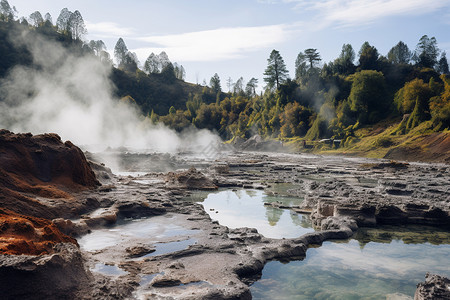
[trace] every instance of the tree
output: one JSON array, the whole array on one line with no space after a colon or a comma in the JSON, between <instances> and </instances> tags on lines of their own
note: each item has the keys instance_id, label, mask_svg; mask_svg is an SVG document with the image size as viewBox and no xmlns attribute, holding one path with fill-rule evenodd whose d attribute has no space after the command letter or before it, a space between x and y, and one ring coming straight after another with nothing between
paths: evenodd
<instances>
[{"instance_id":1,"label":"tree","mask_svg":"<svg viewBox=\"0 0 450 300\"><path fill-rule=\"evenodd\" d=\"M184 80L185 76L185 71L183 66L178 64L179 63L174 63L174 70L176 78L180 80Z\"/></svg>"},{"instance_id":2,"label":"tree","mask_svg":"<svg viewBox=\"0 0 450 300\"><path fill-rule=\"evenodd\" d=\"M221 92L221 85L219 76L216 72L212 78L211 76L210 82L210 86L215 95L220 92Z\"/></svg>"},{"instance_id":3,"label":"tree","mask_svg":"<svg viewBox=\"0 0 450 300\"><path fill-rule=\"evenodd\" d=\"M388 104L386 100L387 96L386 86L384 77L382 73L372 70L364 70L354 74L352 86L349 98L351 109L358 114L358 121L362 124L373 123L381 119L382 115L386 113Z\"/></svg>"},{"instance_id":4,"label":"tree","mask_svg":"<svg viewBox=\"0 0 450 300\"><path fill-rule=\"evenodd\" d=\"M51 17L50 13L46 13L44 18L45 22L51 22L49 23L53 24L52 15Z\"/></svg>"},{"instance_id":5,"label":"tree","mask_svg":"<svg viewBox=\"0 0 450 300\"><path fill-rule=\"evenodd\" d=\"M228 92L231 92L231 89L234 84L232 79L230 76L227 80L226 85L227 83Z\"/></svg>"},{"instance_id":6,"label":"tree","mask_svg":"<svg viewBox=\"0 0 450 300\"><path fill-rule=\"evenodd\" d=\"M305 54L302 52L300 52L297 56L295 63L295 77L296 81L298 81L302 78L306 77L308 69L306 58Z\"/></svg>"},{"instance_id":7,"label":"tree","mask_svg":"<svg viewBox=\"0 0 450 300\"><path fill-rule=\"evenodd\" d=\"M12 21L16 18L17 12L15 6L11 7L7 0L1 0L0 3L0 20L6 21L7 22Z\"/></svg>"},{"instance_id":8,"label":"tree","mask_svg":"<svg viewBox=\"0 0 450 300\"><path fill-rule=\"evenodd\" d=\"M176 79L175 73L173 64L169 62L169 64L164 67L161 72L161 75L164 80L168 83L173 83Z\"/></svg>"},{"instance_id":9,"label":"tree","mask_svg":"<svg viewBox=\"0 0 450 300\"><path fill-rule=\"evenodd\" d=\"M388 53L387 57L389 62L395 64L407 64L411 61L412 54L407 45L401 41L399 43L392 48L391 49Z\"/></svg>"},{"instance_id":10,"label":"tree","mask_svg":"<svg viewBox=\"0 0 450 300\"><path fill-rule=\"evenodd\" d=\"M264 80L267 84L267 88L272 91L274 88L278 89L283 82L285 82L288 77L288 72L285 64L283 59L280 54L277 50L272 50L272 51L268 59L268 65L264 73L265 77L264 76Z\"/></svg>"},{"instance_id":11,"label":"tree","mask_svg":"<svg viewBox=\"0 0 450 300\"><path fill-rule=\"evenodd\" d=\"M40 12L38 11L33 12L35 13L30 14L29 19L29 23L33 26L37 27L44 22L44 20Z\"/></svg>"},{"instance_id":12,"label":"tree","mask_svg":"<svg viewBox=\"0 0 450 300\"><path fill-rule=\"evenodd\" d=\"M170 64L171 64L171 62L166 52L162 51L158 56L160 64L160 69L161 71L167 66Z\"/></svg>"},{"instance_id":13,"label":"tree","mask_svg":"<svg viewBox=\"0 0 450 300\"><path fill-rule=\"evenodd\" d=\"M92 40L91 40L88 45L94 52L98 57L102 51L106 51L106 46L102 40L96 40L98 41Z\"/></svg>"},{"instance_id":14,"label":"tree","mask_svg":"<svg viewBox=\"0 0 450 300\"><path fill-rule=\"evenodd\" d=\"M373 46L372 46L366 41L362 46L359 52L359 67L363 70L377 70L378 68L378 62L379 54L377 49Z\"/></svg>"},{"instance_id":15,"label":"tree","mask_svg":"<svg viewBox=\"0 0 450 300\"><path fill-rule=\"evenodd\" d=\"M352 46L350 45L352 44L344 44L342 47L341 53L339 57L334 61L333 66L333 71L340 74L348 75L354 72L355 69L354 62L356 56Z\"/></svg>"},{"instance_id":16,"label":"tree","mask_svg":"<svg viewBox=\"0 0 450 300\"><path fill-rule=\"evenodd\" d=\"M399 90L396 94L393 102L397 105L397 109L402 113L411 113L415 106L418 100L420 105L422 108L422 104L428 101L432 96L432 91L430 88L429 84L425 83L422 79L417 79L417 78L409 82L405 83L404 87Z\"/></svg>"},{"instance_id":17,"label":"tree","mask_svg":"<svg viewBox=\"0 0 450 300\"><path fill-rule=\"evenodd\" d=\"M242 93L244 90L244 81L243 77L240 77L236 82L234 85L233 89L233 93L238 94Z\"/></svg>"},{"instance_id":18,"label":"tree","mask_svg":"<svg viewBox=\"0 0 450 300\"><path fill-rule=\"evenodd\" d=\"M248 96L251 97L256 95L256 89L258 86L258 79L254 78L251 78L247 84L246 87L245 91Z\"/></svg>"},{"instance_id":19,"label":"tree","mask_svg":"<svg viewBox=\"0 0 450 300\"><path fill-rule=\"evenodd\" d=\"M119 38L115 46L114 51L114 56L118 64L118 65L122 63L122 61L124 61L128 53L128 49L123 39L121 38Z\"/></svg>"},{"instance_id":20,"label":"tree","mask_svg":"<svg viewBox=\"0 0 450 300\"><path fill-rule=\"evenodd\" d=\"M83 19L80 12L77 9L75 12L71 14L69 20L69 24L70 30L72 34L72 38L76 40L82 40L83 36L88 33Z\"/></svg>"},{"instance_id":21,"label":"tree","mask_svg":"<svg viewBox=\"0 0 450 300\"><path fill-rule=\"evenodd\" d=\"M280 136L285 137L304 136L307 132L310 126L309 122L312 115L312 110L308 108L304 107L300 105L296 102L291 102L286 105L283 111L280 115L280 126L281 124L280 132Z\"/></svg>"},{"instance_id":22,"label":"tree","mask_svg":"<svg viewBox=\"0 0 450 300\"><path fill-rule=\"evenodd\" d=\"M435 37L429 38L426 34L420 38L419 42L416 47L415 54L414 58L415 58L417 65L426 68L433 68L436 66L439 53L439 49Z\"/></svg>"},{"instance_id":23,"label":"tree","mask_svg":"<svg viewBox=\"0 0 450 300\"><path fill-rule=\"evenodd\" d=\"M60 14L57 19L56 24L57 27L60 32L65 32L70 31L70 20L72 13L67 8L63 8L60 13Z\"/></svg>"},{"instance_id":24,"label":"tree","mask_svg":"<svg viewBox=\"0 0 450 300\"><path fill-rule=\"evenodd\" d=\"M448 62L446 57L446 53L444 50L441 55L441 57L438 63L439 67L439 69L438 71L442 74L449 74L449 67Z\"/></svg>"},{"instance_id":25,"label":"tree","mask_svg":"<svg viewBox=\"0 0 450 300\"><path fill-rule=\"evenodd\" d=\"M160 71L160 61L158 56L153 53L151 53L147 59L144 64L144 71L148 73L148 74L155 73L159 73Z\"/></svg>"},{"instance_id":26,"label":"tree","mask_svg":"<svg viewBox=\"0 0 450 300\"><path fill-rule=\"evenodd\" d=\"M317 53L317 49L314 49L310 48L305 50L304 54L309 63L310 66L310 70L314 69L316 64L321 61L320 55L318 51Z\"/></svg>"}]
</instances>

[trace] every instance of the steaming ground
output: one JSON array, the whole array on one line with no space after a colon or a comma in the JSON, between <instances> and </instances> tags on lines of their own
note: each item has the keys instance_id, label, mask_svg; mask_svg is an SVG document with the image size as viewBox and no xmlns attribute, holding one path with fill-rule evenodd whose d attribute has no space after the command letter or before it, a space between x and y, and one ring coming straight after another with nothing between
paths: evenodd
<instances>
[{"instance_id":1,"label":"steaming ground","mask_svg":"<svg viewBox=\"0 0 450 300\"><path fill-rule=\"evenodd\" d=\"M34 134L53 132L59 134L63 140L69 140L87 150L100 152L108 147L114 148L123 147L150 151L174 153L186 149L199 152L220 142L220 138L209 131L192 129L180 134L162 125L155 125L141 115L136 108L113 97L113 87L108 77L112 68L92 55L76 56L56 43L21 32L20 34L12 33L11 37L16 43L26 46L33 58L33 67L18 66L11 70L8 76L0 81L0 127L16 132L30 132Z\"/></svg>"}]
</instances>

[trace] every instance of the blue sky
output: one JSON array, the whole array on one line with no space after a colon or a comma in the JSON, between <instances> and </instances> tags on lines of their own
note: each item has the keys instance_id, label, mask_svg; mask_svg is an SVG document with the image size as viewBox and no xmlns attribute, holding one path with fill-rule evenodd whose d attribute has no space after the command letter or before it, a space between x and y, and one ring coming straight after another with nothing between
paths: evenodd
<instances>
[{"instance_id":1,"label":"blue sky","mask_svg":"<svg viewBox=\"0 0 450 300\"><path fill-rule=\"evenodd\" d=\"M79 0L75 1L65 0L9 0L10 5L16 6L20 16L28 16L38 9L43 15L49 11L55 23L61 9L65 7L72 11L79 10L85 20L88 31L87 39L103 40L111 53L118 38L122 37L130 50L137 53L142 64L151 52L159 53L165 51L171 60L183 65L186 70L186 81L197 83L208 82L215 72L220 76L223 90L227 90L225 81L229 76L235 81L242 76L246 82L253 77L258 78L260 87L264 86L263 73L267 65L267 59L272 49L277 49L284 59L290 74L294 76L294 63L298 53L308 48L317 48L322 58L322 63L334 60L340 53L343 43L350 43L357 53L365 41L376 47L382 55L386 55L390 48L401 40L413 51L421 35L435 36L440 49L450 54L450 0L166 0L162 1L146 0Z\"/></svg>"}]
</instances>

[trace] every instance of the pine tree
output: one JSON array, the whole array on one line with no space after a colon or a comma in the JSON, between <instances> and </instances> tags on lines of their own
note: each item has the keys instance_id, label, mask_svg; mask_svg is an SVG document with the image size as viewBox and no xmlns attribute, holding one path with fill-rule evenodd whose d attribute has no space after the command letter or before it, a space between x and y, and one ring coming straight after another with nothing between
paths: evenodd
<instances>
[{"instance_id":1,"label":"pine tree","mask_svg":"<svg viewBox=\"0 0 450 300\"><path fill-rule=\"evenodd\" d=\"M272 50L271 54L267 61L268 61L268 65L264 73L264 80L267 84L267 89L273 90L274 88L278 89L282 83L286 81L288 77L288 72L285 64L283 59L280 54L277 50Z\"/></svg>"}]
</instances>

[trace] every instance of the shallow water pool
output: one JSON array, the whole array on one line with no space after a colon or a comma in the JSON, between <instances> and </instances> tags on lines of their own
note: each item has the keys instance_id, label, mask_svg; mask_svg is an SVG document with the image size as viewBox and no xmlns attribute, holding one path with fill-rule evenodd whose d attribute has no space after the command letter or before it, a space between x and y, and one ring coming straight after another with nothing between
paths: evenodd
<instances>
[{"instance_id":1,"label":"shallow water pool","mask_svg":"<svg viewBox=\"0 0 450 300\"><path fill-rule=\"evenodd\" d=\"M122 244L126 244L135 239L148 239L148 244L158 243L172 237L178 237L181 239L188 239L193 235L195 235L200 231L187 229L177 224L177 217L169 215L165 215L163 216L157 216L149 218L137 219L122 221L115 225L109 228L96 229L78 239L81 249L85 251L96 251ZM159 254L163 254L165 251L161 251Z\"/></svg>"},{"instance_id":2,"label":"shallow water pool","mask_svg":"<svg viewBox=\"0 0 450 300\"><path fill-rule=\"evenodd\" d=\"M269 206L263 204L277 201L286 206L301 204L302 198L268 196L264 191L239 189L234 191L230 190L226 190L208 194L204 200L200 202L213 220L217 220L220 224L232 228L246 227L255 228L263 235L270 238L292 238L299 237L304 234L314 231L308 215L299 214L295 213L288 209L280 209Z\"/></svg>"},{"instance_id":3,"label":"shallow water pool","mask_svg":"<svg viewBox=\"0 0 450 300\"><path fill-rule=\"evenodd\" d=\"M306 257L303 261L293 261L286 264L274 261L267 263L262 273L262 278L251 286L251 291L254 299L391 299L413 299L417 283L424 281L426 271L450 277L450 233L429 227L402 227L398 229L392 226L387 228L363 229L356 234L354 238L344 242L324 242L321 247L308 249Z\"/></svg>"}]
</instances>

